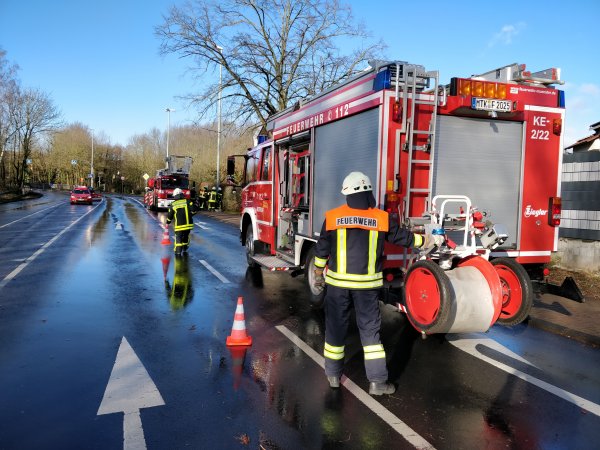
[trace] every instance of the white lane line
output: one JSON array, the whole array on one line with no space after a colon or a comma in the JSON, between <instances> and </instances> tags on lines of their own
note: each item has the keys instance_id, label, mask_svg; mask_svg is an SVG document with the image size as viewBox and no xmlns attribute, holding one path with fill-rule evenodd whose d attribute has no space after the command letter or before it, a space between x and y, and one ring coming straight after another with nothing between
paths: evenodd
<instances>
[{"instance_id":1,"label":"white lane line","mask_svg":"<svg viewBox=\"0 0 600 450\"><path fill-rule=\"evenodd\" d=\"M32 216L40 213L49 209L54 208L64 203L65 202L62 202L57 204L43 209L31 214L25 216L13 221L3 225L0 225L0 229L25 219Z\"/></svg>"},{"instance_id":2,"label":"white lane line","mask_svg":"<svg viewBox=\"0 0 600 450\"><path fill-rule=\"evenodd\" d=\"M199 262L203 265L214 275L218 278L225 284L230 283L230 281L221 274L215 269L207 262L204 260L199 260Z\"/></svg>"},{"instance_id":3,"label":"white lane line","mask_svg":"<svg viewBox=\"0 0 600 450\"><path fill-rule=\"evenodd\" d=\"M195 223L195 225L204 230L210 230L210 227L205 226L205 223L203 222L199 222L201 223Z\"/></svg>"},{"instance_id":4,"label":"white lane line","mask_svg":"<svg viewBox=\"0 0 600 450\"><path fill-rule=\"evenodd\" d=\"M123 436L124 450L138 450L147 449L140 415L140 409L166 405L163 398L148 373L146 369L124 336L123 335L121 342L111 374L98 410L97 415L103 415L123 412Z\"/></svg>"},{"instance_id":5,"label":"white lane line","mask_svg":"<svg viewBox=\"0 0 600 450\"><path fill-rule=\"evenodd\" d=\"M357 385L344 375L340 381L354 396L377 415L402 436L417 449L434 449L434 447L405 423L374 399ZM324 357L320 355L286 327L281 325L275 327L303 351L320 366L324 368Z\"/></svg>"},{"instance_id":6,"label":"white lane line","mask_svg":"<svg viewBox=\"0 0 600 450\"><path fill-rule=\"evenodd\" d=\"M1 281L0 282L0 289L4 288L11 280L15 278L18 274L41 254L51 245L63 234L69 230L72 226L89 214L95 210L100 204L95 207L91 209L84 214L78 218L52 238L39 249L30 256L22 263L18 266Z\"/></svg>"},{"instance_id":7,"label":"white lane line","mask_svg":"<svg viewBox=\"0 0 600 450\"><path fill-rule=\"evenodd\" d=\"M549 392L582 408L600 417L600 405L592 402L579 396L557 387L493 359L479 352L476 348L477 344L481 344L480 339L474 338L460 338L455 340L450 337L447 340L453 345L467 353L492 365L506 372Z\"/></svg>"}]
</instances>

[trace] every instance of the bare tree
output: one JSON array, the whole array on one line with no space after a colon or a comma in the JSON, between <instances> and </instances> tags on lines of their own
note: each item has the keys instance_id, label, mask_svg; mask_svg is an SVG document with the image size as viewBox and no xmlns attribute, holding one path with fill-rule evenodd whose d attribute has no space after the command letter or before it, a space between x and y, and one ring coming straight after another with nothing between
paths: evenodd
<instances>
[{"instance_id":1,"label":"bare tree","mask_svg":"<svg viewBox=\"0 0 600 450\"><path fill-rule=\"evenodd\" d=\"M18 70L18 66L9 63L6 57L6 52L0 49L0 183L6 186L7 178L4 156L10 142L14 137L18 130L15 126L15 116L18 104L18 99L20 95L19 83L16 74Z\"/></svg>"},{"instance_id":2,"label":"bare tree","mask_svg":"<svg viewBox=\"0 0 600 450\"><path fill-rule=\"evenodd\" d=\"M190 60L190 69L195 77L200 78L208 71L217 70L221 65L223 73L222 91L229 110L228 119L241 125L260 124L264 126L269 116L357 72L360 62L379 56L384 44L367 44L348 55L342 55L337 45L353 40L364 42L368 37L362 25L356 25L350 8L337 0L228 0L218 1L198 0L180 7L173 6L162 24L155 29L161 41L160 51L162 55L173 54ZM202 92L185 96L198 108L201 118L211 111L219 95L219 82L207 86Z\"/></svg>"},{"instance_id":3,"label":"bare tree","mask_svg":"<svg viewBox=\"0 0 600 450\"><path fill-rule=\"evenodd\" d=\"M53 130L59 125L60 113L48 95L41 91L36 89L26 89L19 98L19 106L14 117L14 124L17 131L12 162L15 173L15 184L23 189L27 167L27 162L30 158L32 154L34 141L37 135L41 133L45 133Z\"/></svg>"}]
</instances>

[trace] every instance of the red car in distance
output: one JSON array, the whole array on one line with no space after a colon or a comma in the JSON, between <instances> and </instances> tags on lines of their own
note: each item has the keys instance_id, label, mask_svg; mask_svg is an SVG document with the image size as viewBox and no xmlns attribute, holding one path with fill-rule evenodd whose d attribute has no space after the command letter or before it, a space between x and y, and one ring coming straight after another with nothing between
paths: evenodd
<instances>
[{"instance_id":1,"label":"red car in distance","mask_svg":"<svg viewBox=\"0 0 600 450\"><path fill-rule=\"evenodd\" d=\"M92 188L91 187L87 189L89 189L92 195L92 200L95 201L101 201L102 199L102 194L99 192L97 192Z\"/></svg>"},{"instance_id":2,"label":"red car in distance","mask_svg":"<svg viewBox=\"0 0 600 450\"><path fill-rule=\"evenodd\" d=\"M79 186L74 188L71 192L70 197L70 204L77 204L82 203L90 205L93 203L93 199L92 194L87 186Z\"/></svg>"}]
</instances>

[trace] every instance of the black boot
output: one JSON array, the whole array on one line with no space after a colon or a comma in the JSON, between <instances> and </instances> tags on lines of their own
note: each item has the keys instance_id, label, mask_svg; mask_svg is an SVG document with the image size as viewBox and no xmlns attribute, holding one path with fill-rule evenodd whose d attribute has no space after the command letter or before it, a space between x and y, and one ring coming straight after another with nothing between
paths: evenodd
<instances>
[{"instance_id":1,"label":"black boot","mask_svg":"<svg viewBox=\"0 0 600 450\"><path fill-rule=\"evenodd\" d=\"M340 386L340 377L334 376L327 376L327 379L331 388L339 388Z\"/></svg>"},{"instance_id":2,"label":"black boot","mask_svg":"<svg viewBox=\"0 0 600 450\"><path fill-rule=\"evenodd\" d=\"M393 394L396 388L393 384L385 382L370 382L369 387L369 394L374 395Z\"/></svg>"}]
</instances>

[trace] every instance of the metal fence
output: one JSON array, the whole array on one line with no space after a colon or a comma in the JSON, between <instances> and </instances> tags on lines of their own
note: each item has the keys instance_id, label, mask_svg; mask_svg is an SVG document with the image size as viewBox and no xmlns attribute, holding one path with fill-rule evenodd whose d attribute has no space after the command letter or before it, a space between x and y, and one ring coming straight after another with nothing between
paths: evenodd
<instances>
[{"instance_id":1,"label":"metal fence","mask_svg":"<svg viewBox=\"0 0 600 450\"><path fill-rule=\"evenodd\" d=\"M580 153L565 154L563 158L561 191L562 203L561 223L559 231L559 237L600 241L600 152L582 152Z\"/></svg>"}]
</instances>

